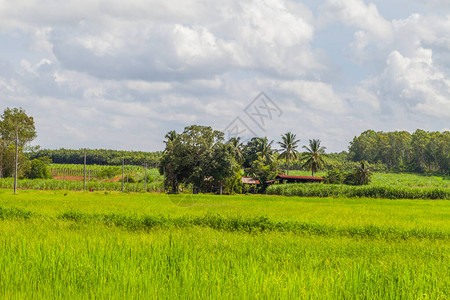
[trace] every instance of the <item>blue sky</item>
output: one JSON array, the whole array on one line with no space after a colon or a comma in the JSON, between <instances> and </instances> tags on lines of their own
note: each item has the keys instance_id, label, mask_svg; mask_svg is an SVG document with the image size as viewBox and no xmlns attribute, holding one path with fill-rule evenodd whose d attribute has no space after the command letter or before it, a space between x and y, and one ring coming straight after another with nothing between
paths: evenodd
<instances>
[{"instance_id":1,"label":"blue sky","mask_svg":"<svg viewBox=\"0 0 450 300\"><path fill-rule=\"evenodd\" d=\"M319 138L329 151L345 151L352 138L367 129L387 131L424 129L431 131L450 130L450 2L441 0L396 0L388 1L332 0L321 1L265 0L259 1L171 0L167 1L121 0L13 1L0 0L0 110L9 107L22 107L35 118L38 136L34 143L44 148L105 148L152 151L163 149L164 134L170 130L182 131L185 126L193 124L209 125L220 131L230 127L230 123L239 118L248 130L243 135L253 134L279 140L280 135L288 131L295 132L303 145L313 138ZM263 91L269 99L252 101ZM273 115L263 109L276 104Z\"/></svg>"}]
</instances>

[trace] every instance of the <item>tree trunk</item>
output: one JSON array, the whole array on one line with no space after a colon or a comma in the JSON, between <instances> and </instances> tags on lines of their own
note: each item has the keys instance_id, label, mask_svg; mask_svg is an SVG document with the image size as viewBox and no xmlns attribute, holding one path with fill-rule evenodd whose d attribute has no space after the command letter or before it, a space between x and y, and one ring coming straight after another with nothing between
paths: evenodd
<instances>
[{"instance_id":1,"label":"tree trunk","mask_svg":"<svg viewBox=\"0 0 450 300\"><path fill-rule=\"evenodd\" d=\"M84 151L84 172L83 187L84 192L86 189L86 148Z\"/></svg>"},{"instance_id":2,"label":"tree trunk","mask_svg":"<svg viewBox=\"0 0 450 300\"><path fill-rule=\"evenodd\" d=\"M222 195L223 186L221 181L220 186L220 195Z\"/></svg>"},{"instance_id":3,"label":"tree trunk","mask_svg":"<svg viewBox=\"0 0 450 300\"><path fill-rule=\"evenodd\" d=\"M289 157L287 160L287 175L289 175Z\"/></svg>"},{"instance_id":4,"label":"tree trunk","mask_svg":"<svg viewBox=\"0 0 450 300\"><path fill-rule=\"evenodd\" d=\"M16 128L16 133L15 150L15 167L14 184L14 194L18 193L17 192L17 181L18 163L18 132Z\"/></svg>"},{"instance_id":5,"label":"tree trunk","mask_svg":"<svg viewBox=\"0 0 450 300\"><path fill-rule=\"evenodd\" d=\"M122 194L124 191L124 158L122 161Z\"/></svg>"},{"instance_id":6,"label":"tree trunk","mask_svg":"<svg viewBox=\"0 0 450 300\"><path fill-rule=\"evenodd\" d=\"M0 178L3 178L3 146L0 145Z\"/></svg>"}]
</instances>

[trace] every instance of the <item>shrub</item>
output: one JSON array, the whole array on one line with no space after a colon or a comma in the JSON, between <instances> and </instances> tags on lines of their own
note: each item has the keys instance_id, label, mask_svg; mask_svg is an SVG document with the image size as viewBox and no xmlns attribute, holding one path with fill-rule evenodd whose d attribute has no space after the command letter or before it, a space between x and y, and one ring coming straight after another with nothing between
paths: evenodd
<instances>
[{"instance_id":1,"label":"shrub","mask_svg":"<svg viewBox=\"0 0 450 300\"><path fill-rule=\"evenodd\" d=\"M51 179L52 175L48 167L50 163L50 159L46 157L42 157L38 159L34 159L31 161L29 169L25 171L25 177L31 179Z\"/></svg>"},{"instance_id":2,"label":"shrub","mask_svg":"<svg viewBox=\"0 0 450 300\"><path fill-rule=\"evenodd\" d=\"M340 169L333 169L328 171L325 177L325 182L328 184L340 184L344 183L345 175Z\"/></svg>"}]
</instances>

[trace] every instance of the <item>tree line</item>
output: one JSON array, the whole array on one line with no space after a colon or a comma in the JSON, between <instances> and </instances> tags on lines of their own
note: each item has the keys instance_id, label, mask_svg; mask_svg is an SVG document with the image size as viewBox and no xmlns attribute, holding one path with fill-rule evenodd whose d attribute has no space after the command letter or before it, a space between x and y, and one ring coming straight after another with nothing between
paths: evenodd
<instances>
[{"instance_id":1,"label":"tree line","mask_svg":"<svg viewBox=\"0 0 450 300\"><path fill-rule=\"evenodd\" d=\"M303 146L304 152L300 153L298 149L299 140L294 133L289 132L281 136L281 140L278 144L280 149L274 149L274 141L266 138L254 137L245 144L241 142L240 138L232 138L226 142L222 132L214 130L208 126L193 125L185 128L183 132L178 134L174 131L167 132L165 142L166 146L160 161L159 169L160 173L165 175L167 185L171 192L176 193L184 187L191 185L195 191L211 191L215 188L219 188L219 193L225 192L229 193L242 192L243 187L241 177L243 175L255 178L261 182L257 189L262 193L267 186L267 181L274 179L282 171L279 161L285 161L286 171L288 173L292 162L300 161L303 168L310 170L312 176L326 165L325 156L325 147L321 146L321 141L316 139L310 140L308 146Z\"/></svg>"},{"instance_id":2,"label":"tree line","mask_svg":"<svg viewBox=\"0 0 450 300\"><path fill-rule=\"evenodd\" d=\"M365 131L350 142L348 152L326 154L320 140L311 139L308 144L299 149L299 139L291 132L284 133L277 143L265 137L254 137L244 144L239 137L225 141L223 133L206 126L187 126L181 134L171 130L165 137L165 150L161 152L123 151L100 149L86 150L86 164L107 165L121 165L124 158L127 165L139 165L158 166L161 174L165 174L167 187L175 193L182 186L190 185L201 191L210 190L216 187L229 193L234 191L238 192L245 188L241 180L242 175L256 178L261 182L260 191L264 191L267 182L282 172L288 174L291 169L309 170L313 177L318 170L328 170L327 178L330 182L354 184L367 184L367 178L355 178L355 171L370 175L373 170L387 170L424 172L450 174L450 135L449 131L439 132L428 132L419 129L412 134L405 131L385 132ZM22 108L6 108L0 118L0 178L15 176L33 178L47 178L51 177L46 167L49 162L64 164L82 164L84 160L84 149L67 149L51 150L27 149L27 144L37 136L33 118L27 115Z\"/></svg>"},{"instance_id":3,"label":"tree line","mask_svg":"<svg viewBox=\"0 0 450 300\"><path fill-rule=\"evenodd\" d=\"M350 142L348 156L351 161L360 161L364 160L373 164L380 163L386 166L388 170L399 171L411 171L425 173L433 173L450 174L450 131L438 132L429 132L418 129L412 134L406 131L384 132L376 132L372 130L367 130Z\"/></svg>"},{"instance_id":4,"label":"tree line","mask_svg":"<svg viewBox=\"0 0 450 300\"><path fill-rule=\"evenodd\" d=\"M156 167L159 163L161 152L126 151L111 150L103 149L86 149L86 163L89 165L122 165L122 159L124 159L127 165L142 165L146 162L148 166ZM50 158L53 163L64 164L84 164L84 149L80 149L76 150L72 149L63 149L53 150L46 149L31 151L26 154L31 159L46 157Z\"/></svg>"}]
</instances>

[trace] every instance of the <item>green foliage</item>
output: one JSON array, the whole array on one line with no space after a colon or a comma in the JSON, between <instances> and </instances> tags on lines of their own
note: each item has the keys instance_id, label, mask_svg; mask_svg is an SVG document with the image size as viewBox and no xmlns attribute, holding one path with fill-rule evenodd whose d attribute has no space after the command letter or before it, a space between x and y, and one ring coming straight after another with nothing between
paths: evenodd
<instances>
[{"instance_id":1,"label":"green foliage","mask_svg":"<svg viewBox=\"0 0 450 300\"><path fill-rule=\"evenodd\" d=\"M345 175L340 169L331 169L333 170L329 170L326 175L325 178L327 184L340 184L344 183Z\"/></svg>"},{"instance_id":2,"label":"green foliage","mask_svg":"<svg viewBox=\"0 0 450 300\"><path fill-rule=\"evenodd\" d=\"M300 140L300 139L296 140L296 135L291 133L292 132L289 132L283 135L282 136L282 142L277 142L280 146L282 151L278 157L277 159L283 159L286 161L287 167L287 175L289 175L289 162L293 160L297 160L299 157L299 152L295 149L299 146L297 145Z\"/></svg>"},{"instance_id":3,"label":"green foliage","mask_svg":"<svg viewBox=\"0 0 450 300\"><path fill-rule=\"evenodd\" d=\"M269 163L260 158L255 160L249 168L245 169L245 172L247 176L257 179L260 183L258 187L258 192L264 193L267 187L267 181L272 180L278 175L279 171L278 166L276 161L274 160Z\"/></svg>"},{"instance_id":4,"label":"green foliage","mask_svg":"<svg viewBox=\"0 0 450 300\"><path fill-rule=\"evenodd\" d=\"M162 152L123 151L111 150L103 149L87 149L86 154L86 161L88 165L97 165L122 166L122 159L124 158L127 165L137 165L142 166L145 162L150 166L156 167L158 165ZM62 164L84 164L84 149L75 150L73 149L68 149L50 150L45 149L27 152L27 156L31 159L43 157L49 157L53 163Z\"/></svg>"},{"instance_id":5,"label":"green foliage","mask_svg":"<svg viewBox=\"0 0 450 300\"><path fill-rule=\"evenodd\" d=\"M370 183L372 175L373 175L373 170L370 166L366 161L361 161L357 167L356 167L354 172L353 174L355 181L356 185L366 185Z\"/></svg>"},{"instance_id":6,"label":"green foliage","mask_svg":"<svg viewBox=\"0 0 450 300\"><path fill-rule=\"evenodd\" d=\"M186 127L182 133L175 136L174 140L168 141L160 163L159 169L161 174L165 173L167 177L167 182L173 192L177 192L179 183L190 184L199 189L207 189L210 184L222 187L223 183L230 177L234 176L237 164L234 158L235 154L232 145L224 143L223 133L212 129L211 127L194 125Z\"/></svg>"},{"instance_id":7,"label":"green foliage","mask_svg":"<svg viewBox=\"0 0 450 300\"><path fill-rule=\"evenodd\" d=\"M51 179L52 175L49 169L49 165L51 161L49 158L43 157L41 158L32 160L29 167L25 172L25 177L31 179Z\"/></svg>"},{"instance_id":8,"label":"green foliage","mask_svg":"<svg viewBox=\"0 0 450 300\"><path fill-rule=\"evenodd\" d=\"M303 166L301 167L309 169L312 173L312 176L314 176L314 173L324 168L326 163L325 162L325 149L327 148L321 146L321 141L317 139L312 139L314 140L309 140L309 147L305 146L302 147L308 151L302 153L302 157L301 159Z\"/></svg>"},{"instance_id":9,"label":"green foliage","mask_svg":"<svg viewBox=\"0 0 450 300\"><path fill-rule=\"evenodd\" d=\"M121 167L117 167L109 166L108 167L102 168L97 172L96 171L96 176L99 178L106 178L111 179L115 177L116 176L121 174ZM89 169L92 169L92 167L90 164Z\"/></svg>"},{"instance_id":10,"label":"green foliage","mask_svg":"<svg viewBox=\"0 0 450 300\"><path fill-rule=\"evenodd\" d=\"M244 162L243 167L247 168L251 166L255 160L262 158L265 164L269 164L272 162L274 154L274 150L272 149L272 145L273 141L269 141L266 137L262 138L258 137L253 137L243 148Z\"/></svg>"},{"instance_id":11,"label":"green foliage","mask_svg":"<svg viewBox=\"0 0 450 300\"><path fill-rule=\"evenodd\" d=\"M423 174L413 173L377 173L379 172L373 174L372 180L372 184L384 185L397 186L420 187L441 187L450 188L450 177L444 176L436 176Z\"/></svg>"},{"instance_id":12,"label":"green foliage","mask_svg":"<svg viewBox=\"0 0 450 300\"><path fill-rule=\"evenodd\" d=\"M314 184L279 184L270 186L267 190L267 194L274 195L312 197L360 197L375 198L398 199L450 199L450 188L440 188L436 187L432 188L416 188L400 186L373 185L357 186L326 184Z\"/></svg>"},{"instance_id":13,"label":"green foliage","mask_svg":"<svg viewBox=\"0 0 450 300\"><path fill-rule=\"evenodd\" d=\"M18 187L22 189L45 190L68 190L79 191L83 190L83 181L56 180L54 179L23 179L18 181ZM88 188L91 186L97 191L121 191L122 184L121 181L115 182L109 182L89 181L85 184ZM144 182L138 182L134 183L130 181L136 180L130 176L128 184L125 178L125 192L140 192L144 191ZM155 181L146 185L149 192L150 191L163 191L163 185L162 181ZM13 188L13 178L5 178L0 180L0 189L9 189Z\"/></svg>"},{"instance_id":14,"label":"green foliage","mask_svg":"<svg viewBox=\"0 0 450 300\"><path fill-rule=\"evenodd\" d=\"M224 184L224 193L229 195L236 194L241 194L243 191L243 187L241 170L239 166L237 166L234 171L234 176L231 176L227 178Z\"/></svg>"},{"instance_id":15,"label":"green foliage","mask_svg":"<svg viewBox=\"0 0 450 300\"><path fill-rule=\"evenodd\" d=\"M9 144L13 144L18 137L18 145L22 147L37 137L33 117L27 115L25 111L21 108L12 108L14 109L7 108L3 113L0 119L0 136L5 143Z\"/></svg>"},{"instance_id":16,"label":"green foliage","mask_svg":"<svg viewBox=\"0 0 450 300\"><path fill-rule=\"evenodd\" d=\"M235 137L231 138L230 139L227 143L231 145L233 149L235 159L241 166L244 161L243 146L243 145L240 140L242 139L239 137L235 138Z\"/></svg>"},{"instance_id":17,"label":"green foliage","mask_svg":"<svg viewBox=\"0 0 450 300\"><path fill-rule=\"evenodd\" d=\"M24 173L24 168L27 164L27 160L22 153L22 148L36 137L36 132L33 117L28 116L22 108L12 108L14 109L6 108L0 118L0 178L13 176L15 171L15 155L16 149L18 154L18 178Z\"/></svg>"},{"instance_id":18,"label":"green foliage","mask_svg":"<svg viewBox=\"0 0 450 300\"><path fill-rule=\"evenodd\" d=\"M450 132L446 131L442 132L428 132L418 129L412 135L406 131L384 132L376 132L372 130L365 131L359 136L354 138L349 147L349 158L354 161L360 161L365 160L372 164L381 163L387 166L390 170L399 171L404 171L406 170L424 172L438 172L442 174L448 174L450 171Z\"/></svg>"}]
</instances>

